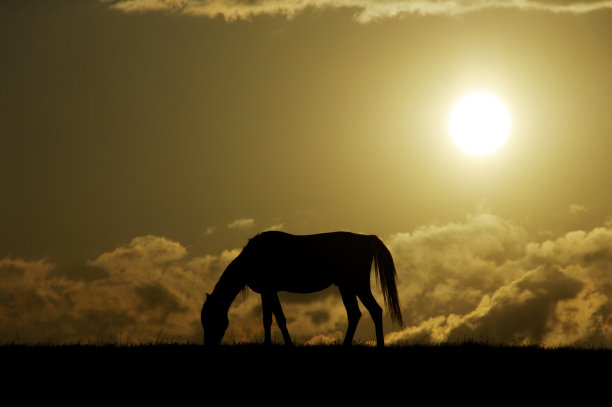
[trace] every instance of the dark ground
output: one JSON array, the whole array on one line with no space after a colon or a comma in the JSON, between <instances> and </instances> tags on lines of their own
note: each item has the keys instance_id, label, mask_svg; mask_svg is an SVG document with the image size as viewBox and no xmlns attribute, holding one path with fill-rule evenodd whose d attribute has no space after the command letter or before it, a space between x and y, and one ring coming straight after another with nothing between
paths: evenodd
<instances>
[{"instance_id":1,"label":"dark ground","mask_svg":"<svg viewBox=\"0 0 612 407\"><path fill-rule=\"evenodd\" d=\"M608 394L612 386L612 350L592 349L545 349L534 347L501 347L468 343L458 345L388 347L384 349L356 346L348 349L338 346L295 347L251 345L221 346L213 349L195 345L102 346L1 346L0 352L4 390L28 398L43 398L46 404L57 401L67 403L90 404L94 401L120 403L188 405L216 405L252 402L279 405L319 402L325 405L340 404L380 404L400 401L408 405L437 405L443 401L496 405L512 401L530 405L538 400L548 405L554 400L568 401L572 397L579 397L580 405L592 405L598 394Z\"/></svg>"}]
</instances>

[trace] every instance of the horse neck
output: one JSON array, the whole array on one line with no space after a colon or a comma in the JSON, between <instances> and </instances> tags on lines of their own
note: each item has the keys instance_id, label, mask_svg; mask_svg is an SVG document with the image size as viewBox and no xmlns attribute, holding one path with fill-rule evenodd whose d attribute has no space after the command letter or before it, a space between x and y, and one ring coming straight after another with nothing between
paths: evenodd
<instances>
[{"instance_id":1,"label":"horse neck","mask_svg":"<svg viewBox=\"0 0 612 407\"><path fill-rule=\"evenodd\" d=\"M238 268L234 265L230 264L220 278L211 295L217 299L224 308L228 309L235 298L245 286L244 281Z\"/></svg>"}]
</instances>

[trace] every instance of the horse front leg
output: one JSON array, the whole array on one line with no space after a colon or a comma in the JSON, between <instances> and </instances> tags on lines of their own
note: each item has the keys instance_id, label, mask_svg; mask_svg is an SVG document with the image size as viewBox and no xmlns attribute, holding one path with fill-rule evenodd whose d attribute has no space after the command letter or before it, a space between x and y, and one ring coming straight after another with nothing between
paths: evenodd
<instances>
[{"instance_id":1,"label":"horse front leg","mask_svg":"<svg viewBox=\"0 0 612 407\"><path fill-rule=\"evenodd\" d=\"M277 323L281 331L285 344L291 347L292 343L286 324L286 319L283 312L277 293L275 292L270 297L271 304L272 308L272 312L274 313Z\"/></svg>"},{"instance_id":2,"label":"horse front leg","mask_svg":"<svg viewBox=\"0 0 612 407\"><path fill-rule=\"evenodd\" d=\"M262 294L262 306L264 329L264 343L268 345L271 344L271 334L272 314L274 314L278 325L281 331L284 341L286 345L292 345L292 341L289 334L286 324L286 319L283 312L278 296L276 292L268 292Z\"/></svg>"}]
</instances>

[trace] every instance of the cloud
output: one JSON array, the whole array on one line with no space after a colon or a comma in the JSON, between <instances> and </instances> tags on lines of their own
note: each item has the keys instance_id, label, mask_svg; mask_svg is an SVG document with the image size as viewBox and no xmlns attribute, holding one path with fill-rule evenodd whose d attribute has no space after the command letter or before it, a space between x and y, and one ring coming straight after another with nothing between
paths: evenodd
<instances>
[{"instance_id":1,"label":"cloud","mask_svg":"<svg viewBox=\"0 0 612 407\"><path fill-rule=\"evenodd\" d=\"M478 305L483 295L490 295L501 285L508 283L521 274L521 268L513 266L512 259L523 258L528 240L526 231L513 223L491 214L484 213L467 217L466 222L424 226L411 233L401 233L391 236L386 242L393 254L398 271L399 288L405 320L410 324L417 324L427 319L449 311L462 314L468 312Z\"/></svg>"},{"instance_id":2,"label":"cloud","mask_svg":"<svg viewBox=\"0 0 612 407\"><path fill-rule=\"evenodd\" d=\"M460 341L466 338L508 344L533 344L545 346L581 345L598 346L612 346L612 272L612 228L599 227L589 231L573 231L554 239L541 242L530 242L523 228L490 214L482 214L467 218L463 223L424 227L409 235L399 234L389 240L398 268L403 312L410 325L405 329L388 335L388 342L425 342Z\"/></svg>"},{"instance_id":3,"label":"cloud","mask_svg":"<svg viewBox=\"0 0 612 407\"><path fill-rule=\"evenodd\" d=\"M497 8L579 14L612 9L612 1L607 0L577 1L547 0L467 0L463 1L447 0L391 0L385 1L363 0L289 0L285 1L275 0L262 0L256 1L236 0L101 0L112 8L126 12L146 12L161 11L208 17L213 18L221 15L226 21L245 20L261 15L279 15L291 18L307 9L348 9L354 11L356 20L363 23L385 18L401 17L409 14L430 15L459 15L485 9Z\"/></svg>"},{"instance_id":4,"label":"cloud","mask_svg":"<svg viewBox=\"0 0 612 407\"><path fill-rule=\"evenodd\" d=\"M77 277L76 267L70 275L56 272L57 267L47 260L28 260L5 258L0 260L0 342L52 343L79 342L91 343L124 341L133 342L152 342L162 337L177 338L192 341L201 341L202 336L199 315L206 291L210 292L224 269L238 254L240 250L226 250L217 255L188 258L186 248L177 242L161 237L151 235L134 238L130 243L100 255L82 267L86 274L91 267L104 271L94 279Z\"/></svg>"},{"instance_id":5,"label":"cloud","mask_svg":"<svg viewBox=\"0 0 612 407\"><path fill-rule=\"evenodd\" d=\"M576 215L585 214L589 212L589 210L586 206L578 204L573 204L569 206L568 211L571 215Z\"/></svg>"},{"instance_id":6,"label":"cloud","mask_svg":"<svg viewBox=\"0 0 612 407\"><path fill-rule=\"evenodd\" d=\"M460 221L420 227L411 232L395 234L384 239L394 257L399 279L398 289L406 328L396 332L387 317L384 325L388 343L456 341L472 339L514 344L612 346L612 225L607 224L588 230L577 230L546 240L534 241L526 229L515 222L490 213L475 213ZM240 253L241 248L195 257L180 243L163 237L148 235L134 238L128 243L101 254L79 268L63 269L47 259L29 260L14 258L0 259L0 342L151 342L162 336L200 342L203 336L198 316L206 293L211 292L227 265ZM296 342L319 343L341 340L347 324L346 313L337 289L332 287L313 295L281 293L280 298L291 335ZM260 295L249 295L236 297L229 313L230 322L226 341L260 341L263 335ZM368 314L361 305L363 315L355 338L362 341L374 338L374 330ZM278 328L273 326L273 337L282 342ZM373 283L374 294L380 300L380 287Z\"/></svg>"},{"instance_id":7,"label":"cloud","mask_svg":"<svg viewBox=\"0 0 612 407\"><path fill-rule=\"evenodd\" d=\"M154 266L181 259L186 253L186 249L176 242L171 241L163 237L149 235L135 238L127 245L117 248L111 252L105 253L100 256L95 260L91 262L92 265L115 271L129 270L129 268L135 264L141 265Z\"/></svg>"},{"instance_id":8,"label":"cloud","mask_svg":"<svg viewBox=\"0 0 612 407\"><path fill-rule=\"evenodd\" d=\"M158 309L162 311L161 322L165 322L168 316L174 313L179 313L187 311L189 309L183 305L181 299L167 288L159 283L145 283L135 287L135 292L140 298L140 303L138 307L138 311L145 312Z\"/></svg>"},{"instance_id":9,"label":"cloud","mask_svg":"<svg viewBox=\"0 0 612 407\"><path fill-rule=\"evenodd\" d=\"M457 342L467 339L483 340L492 343L511 344L564 345L574 342L580 337L573 332L571 336L560 334L573 318L567 315L563 321L558 314L559 308L579 295L584 287L583 282L558 269L542 267L528 272L519 279L501 287L490 296L485 295L474 310L464 315L451 314L438 316L400 332L393 333L387 338L392 342L440 342L444 341ZM589 318L576 318L584 323Z\"/></svg>"},{"instance_id":10,"label":"cloud","mask_svg":"<svg viewBox=\"0 0 612 407\"><path fill-rule=\"evenodd\" d=\"M253 226L254 224L254 219L250 218L239 218L228 224L227 227L230 229L235 229L248 228Z\"/></svg>"},{"instance_id":11,"label":"cloud","mask_svg":"<svg viewBox=\"0 0 612 407\"><path fill-rule=\"evenodd\" d=\"M332 333L324 335L316 335L304 343L307 345L326 345L342 343L344 335L341 331L337 331Z\"/></svg>"},{"instance_id":12,"label":"cloud","mask_svg":"<svg viewBox=\"0 0 612 407\"><path fill-rule=\"evenodd\" d=\"M279 231L283 229L284 228L284 224L282 223L277 223L279 224L274 224L264 229L263 231Z\"/></svg>"}]
</instances>

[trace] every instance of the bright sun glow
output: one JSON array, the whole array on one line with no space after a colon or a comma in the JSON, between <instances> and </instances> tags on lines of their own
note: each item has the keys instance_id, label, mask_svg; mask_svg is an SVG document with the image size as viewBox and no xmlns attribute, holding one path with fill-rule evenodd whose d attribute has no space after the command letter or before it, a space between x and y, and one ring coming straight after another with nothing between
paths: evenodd
<instances>
[{"instance_id":1,"label":"bright sun glow","mask_svg":"<svg viewBox=\"0 0 612 407\"><path fill-rule=\"evenodd\" d=\"M452 109L449 122L449 129L451 138L460 149L470 154L477 155L484 155L499 149L508 139L510 132L510 114L504 104L498 99L490 94L480 93L475 93L462 98Z\"/></svg>"}]
</instances>

